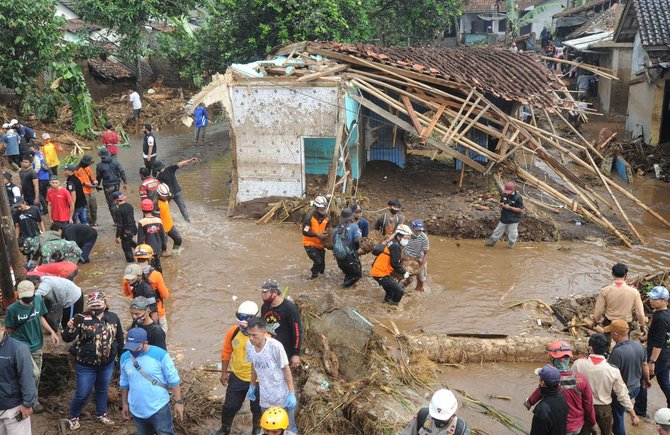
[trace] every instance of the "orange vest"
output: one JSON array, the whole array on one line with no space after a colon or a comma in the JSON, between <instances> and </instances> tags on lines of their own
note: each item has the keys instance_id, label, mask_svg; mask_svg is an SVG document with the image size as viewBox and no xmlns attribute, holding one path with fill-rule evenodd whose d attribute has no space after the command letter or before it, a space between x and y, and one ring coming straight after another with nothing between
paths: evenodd
<instances>
[{"instance_id":1,"label":"orange vest","mask_svg":"<svg viewBox=\"0 0 670 435\"><path fill-rule=\"evenodd\" d=\"M313 213L310 220L310 232L316 233L316 234L324 232L326 229L329 221L329 217L325 217L320 224ZM312 246L323 250L323 243L320 238L316 237L307 236L303 235L303 246Z\"/></svg>"},{"instance_id":2,"label":"orange vest","mask_svg":"<svg viewBox=\"0 0 670 435\"><path fill-rule=\"evenodd\" d=\"M390 251L387 244L385 247L383 252L379 254L373 263L370 274L373 277L381 278L383 277L390 276L393 271L391 260Z\"/></svg>"}]
</instances>

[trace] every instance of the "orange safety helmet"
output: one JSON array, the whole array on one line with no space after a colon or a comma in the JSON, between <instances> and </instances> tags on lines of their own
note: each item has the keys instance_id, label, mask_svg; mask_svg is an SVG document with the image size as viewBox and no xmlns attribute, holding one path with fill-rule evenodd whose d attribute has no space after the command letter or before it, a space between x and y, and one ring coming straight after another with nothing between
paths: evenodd
<instances>
[{"instance_id":1,"label":"orange safety helmet","mask_svg":"<svg viewBox=\"0 0 670 435\"><path fill-rule=\"evenodd\" d=\"M154 254L154 250L153 249L150 245L146 244L141 244L136 247L134 251L134 255L135 259L150 259L152 258Z\"/></svg>"},{"instance_id":2,"label":"orange safety helmet","mask_svg":"<svg viewBox=\"0 0 670 435\"><path fill-rule=\"evenodd\" d=\"M572 349L569 343L562 341L556 340L551 343L547 346L547 350L550 356L557 359L562 358L566 356L573 358Z\"/></svg>"}]
</instances>

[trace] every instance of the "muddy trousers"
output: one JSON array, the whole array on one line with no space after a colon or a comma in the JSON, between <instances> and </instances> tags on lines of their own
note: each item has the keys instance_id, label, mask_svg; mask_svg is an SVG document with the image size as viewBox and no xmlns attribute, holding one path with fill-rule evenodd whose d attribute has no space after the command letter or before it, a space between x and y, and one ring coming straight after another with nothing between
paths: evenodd
<instances>
[{"instance_id":1,"label":"muddy trousers","mask_svg":"<svg viewBox=\"0 0 670 435\"><path fill-rule=\"evenodd\" d=\"M312 261L313 265L311 269L312 277L316 277L319 273L322 274L325 272L325 249L312 246L305 246L305 250L308 256Z\"/></svg>"},{"instance_id":2,"label":"muddy trousers","mask_svg":"<svg viewBox=\"0 0 670 435\"><path fill-rule=\"evenodd\" d=\"M179 249L182 243L182 238L179 232L176 227L173 226L171 230L170 231L166 233L166 238L168 238L172 239L174 243L172 249Z\"/></svg>"},{"instance_id":3,"label":"muddy trousers","mask_svg":"<svg viewBox=\"0 0 670 435\"><path fill-rule=\"evenodd\" d=\"M31 352L33 363L33 374L35 379L36 389L39 395L39 387L41 375L43 361L43 357L42 350L41 349Z\"/></svg>"},{"instance_id":4,"label":"muddy trousers","mask_svg":"<svg viewBox=\"0 0 670 435\"><path fill-rule=\"evenodd\" d=\"M125 258L128 263L132 263L135 262L134 253L134 249L137 245L134 239L134 235L131 233L125 234L121 237L121 246L124 253Z\"/></svg>"},{"instance_id":5,"label":"muddy trousers","mask_svg":"<svg viewBox=\"0 0 670 435\"><path fill-rule=\"evenodd\" d=\"M226 435L230 433L234 418L241 408L246 399L249 383L238 378L232 371L229 376L225 399L221 413L221 422L222 426L218 433L220 435ZM250 401L250 405L252 416L253 425L254 429L260 427L260 421L262 413L259 402L260 394L260 389L258 385L256 394L257 400Z\"/></svg>"},{"instance_id":6,"label":"muddy trousers","mask_svg":"<svg viewBox=\"0 0 670 435\"><path fill-rule=\"evenodd\" d=\"M85 195L87 202L87 220L88 224L93 225L97 225L97 202L95 197L93 193Z\"/></svg>"},{"instance_id":7,"label":"muddy trousers","mask_svg":"<svg viewBox=\"0 0 670 435\"><path fill-rule=\"evenodd\" d=\"M515 243L518 239L518 227L519 223L506 224L499 222L491 237L492 241L498 241L504 234L506 231L508 236L509 242Z\"/></svg>"},{"instance_id":8,"label":"muddy trousers","mask_svg":"<svg viewBox=\"0 0 670 435\"><path fill-rule=\"evenodd\" d=\"M342 285L346 287L350 286L357 282L362 276L361 264L360 260L357 255L351 255L343 260L337 260L338 266L345 276L344 281Z\"/></svg>"},{"instance_id":9,"label":"muddy trousers","mask_svg":"<svg viewBox=\"0 0 670 435\"><path fill-rule=\"evenodd\" d=\"M390 276L380 278L374 277L378 284L382 286L386 294L383 302L400 302L403 296L404 290L400 283L396 280Z\"/></svg>"}]
</instances>

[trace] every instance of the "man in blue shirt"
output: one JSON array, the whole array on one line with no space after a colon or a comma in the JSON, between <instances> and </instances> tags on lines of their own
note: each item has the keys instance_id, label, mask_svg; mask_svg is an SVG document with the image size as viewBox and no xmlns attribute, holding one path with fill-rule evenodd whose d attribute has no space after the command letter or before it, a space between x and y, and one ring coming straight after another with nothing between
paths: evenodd
<instances>
[{"instance_id":1,"label":"man in blue shirt","mask_svg":"<svg viewBox=\"0 0 670 435\"><path fill-rule=\"evenodd\" d=\"M363 217L363 210L359 204L352 205L352 210L354 214L353 222L357 224L361 232L362 236L367 238L369 234L369 223L367 219Z\"/></svg>"},{"instance_id":2,"label":"man in blue shirt","mask_svg":"<svg viewBox=\"0 0 670 435\"><path fill-rule=\"evenodd\" d=\"M204 145L205 133L208 122L208 114L206 109L203 103L200 103L196 108L193 113L195 121L194 125L195 127L195 138L194 145L197 146L200 140L200 145Z\"/></svg>"},{"instance_id":3,"label":"man in blue shirt","mask_svg":"<svg viewBox=\"0 0 670 435\"><path fill-rule=\"evenodd\" d=\"M20 156L20 152L19 148L20 140L18 133L7 124L3 124L3 128L5 132L0 139L0 141L4 143L4 153L8 160L8 162L14 170L19 170Z\"/></svg>"},{"instance_id":4,"label":"man in blue shirt","mask_svg":"<svg viewBox=\"0 0 670 435\"><path fill-rule=\"evenodd\" d=\"M128 331L127 338L124 349L129 350L120 357L120 386L122 390L122 414L125 419L129 419L132 415L137 432L141 435L175 435L172 414L169 404L170 398L168 390L172 390L175 401L175 412L179 420L183 422L184 402L181 396L179 375L169 354L161 348L149 345L147 341L147 334L144 329L136 327Z\"/></svg>"}]
</instances>

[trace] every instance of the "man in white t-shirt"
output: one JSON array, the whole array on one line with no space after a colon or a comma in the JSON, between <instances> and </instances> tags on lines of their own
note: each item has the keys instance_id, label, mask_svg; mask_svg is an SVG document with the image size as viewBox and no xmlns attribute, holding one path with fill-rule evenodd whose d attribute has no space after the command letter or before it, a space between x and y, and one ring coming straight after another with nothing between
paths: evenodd
<instances>
[{"instance_id":1,"label":"man in white t-shirt","mask_svg":"<svg viewBox=\"0 0 670 435\"><path fill-rule=\"evenodd\" d=\"M289 430L297 434L298 432L295 422L294 414L297 403L293 380L287 355L282 344L278 341L267 336L267 322L262 318L256 317L249 320L247 328L249 340L246 346L246 361L251 363L252 369L251 379L247 395L250 401L256 401L256 382L260 383L260 405L263 411L271 407L282 407L288 412L290 424Z\"/></svg>"},{"instance_id":2,"label":"man in white t-shirt","mask_svg":"<svg viewBox=\"0 0 670 435\"><path fill-rule=\"evenodd\" d=\"M129 100L132 106L132 112L131 119L139 119L140 113L141 113L142 105L141 99L139 93L136 91L131 89L129 92Z\"/></svg>"}]
</instances>

